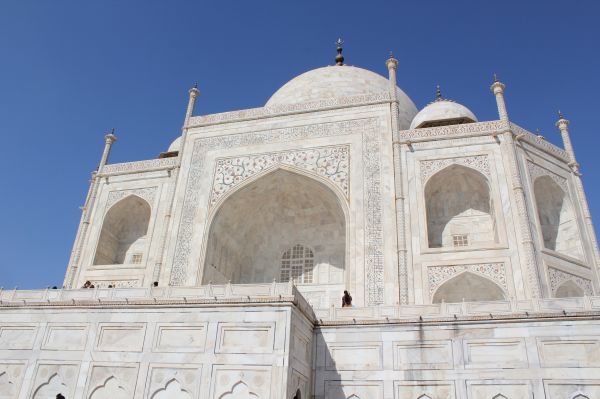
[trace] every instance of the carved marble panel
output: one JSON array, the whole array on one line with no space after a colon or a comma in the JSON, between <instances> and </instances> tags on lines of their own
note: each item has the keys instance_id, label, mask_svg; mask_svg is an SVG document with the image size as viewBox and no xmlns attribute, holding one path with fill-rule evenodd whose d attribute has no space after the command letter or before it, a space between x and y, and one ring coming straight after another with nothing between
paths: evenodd
<instances>
[{"instance_id":1,"label":"carved marble panel","mask_svg":"<svg viewBox=\"0 0 600 399\"><path fill-rule=\"evenodd\" d=\"M592 367L600 367L600 340L596 337L582 337L570 336L568 337L545 337L537 339L538 348L540 355L540 361L543 367L575 367L579 368Z\"/></svg>"},{"instance_id":2,"label":"carved marble panel","mask_svg":"<svg viewBox=\"0 0 600 399\"><path fill-rule=\"evenodd\" d=\"M135 195L147 201L151 205L153 204L155 195L157 190L156 186L152 187L142 188L126 190L110 191L108 197L106 204L106 209L110 208L113 205L117 202L129 195Z\"/></svg>"},{"instance_id":3,"label":"carved marble panel","mask_svg":"<svg viewBox=\"0 0 600 399\"><path fill-rule=\"evenodd\" d=\"M544 386L547 396L545 399L591 399L600 398L600 379L592 380L572 380L544 379Z\"/></svg>"},{"instance_id":4,"label":"carved marble panel","mask_svg":"<svg viewBox=\"0 0 600 399\"><path fill-rule=\"evenodd\" d=\"M585 295L589 296L593 295L593 289L591 280L583 278L573 274L552 267L548 267L548 271L550 283L550 287L553 294L555 294L557 289L564 283L567 281L571 281L581 288L585 294Z\"/></svg>"},{"instance_id":5,"label":"carved marble panel","mask_svg":"<svg viewBox=\"0 0 600 399\"><path fill-rule=\"evenodd\" d=\"M268 169L272 169L279 165L289 165L310 171L328 179L342 191L348 199L349 193L349 145L339 145L296 150L267 153L225 158L220 158L216 160L215 170L209 206L213 206L220 198L232 189L250 177Z\"/></svg>"},{"instance_id":6,"label":"carved marble panel","mask_svg":"<svg viewBox=\"0 0 600 399\"><path fill-rule=\"evenodd\" d=\"M478 171L488 178L490 177L490 169L489 160L487 155L475 155L477 156L462 157L446 158L430 160L424 160L420 162L420 166L421 178L423 182L436 173L450 165L459 165L469 167Z\"/></svg>"},{"instance_id":7,"label":"carved marble panel","mask_svg":"<svg viewBox=\"0 0 600 399\"><path fill-rule=\"evenodd\" d=\"M567 180L561 176L558 175L532 162L528 161L527 164L531 181L533 184L537 178L543 176L547 176L551 178L565 193L569 193L568 188Z\"/></svg>"},{"instance_id":8,"label":"carved marble panel","mask_svg":"<svg viewBox=\"0 0 600 399\"><path fill-rule=\"evenodd\" d=\"M484 263L480 264L455 265L439 266L429 266L427 269L429 289L430 297L433 297L434 292L445 282L459 274L467 271L487 277L495 282L507 292L508 290L505 266L504 263Z\"/></svg>"}]
</instances>

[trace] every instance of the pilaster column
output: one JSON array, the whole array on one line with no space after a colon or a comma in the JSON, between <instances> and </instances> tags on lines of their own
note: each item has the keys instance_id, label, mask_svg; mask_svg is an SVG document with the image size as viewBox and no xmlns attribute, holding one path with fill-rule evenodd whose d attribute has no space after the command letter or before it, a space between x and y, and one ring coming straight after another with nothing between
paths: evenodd
<instances>
[{"instance_id":1,"label":"pilaster column","mask_svg":"<svg viewBox=\"0 0 600 399\"><path fill-rule=\"evenodd\" d=\"M501 121L505 122L505 129L502 134L503 142L505 148L503 152L507 155L510 171L510 182L514 196L517 214L517 231L519 235L526 267L527 285L531 298L541 298L542 296L537 255L536 253L529 221L530 220L525 193L523 187L523 179L518 161L516 144L510 126L504 98L504 93L505 85L500 82L494 77L495 80L490 89L495 95L498 108L499 117Z\"/></svg>"},{"instance_id":2,"label":"pilaster column","mask_svg":"<svg viewBox=\"0 0 600 399\"><path fill-rule=\"evenodd\" d=\"M105 136L105 146L103 152L98 169L98 173L102 173L102 171L104 167L108 161L110 153L111 148L113 144L117 139L117 138L114 134L114 128L112 131Z\"/></svg>"},{"instance_id":3,"label":"pilaster column","mask_svg":"<svg viewBox=\"0 0 600 399\"><path fill-rule=\"evenodd\" d=\"M569 157L569 165L571 169L573 177L573 181L576 191L578 201L581 205L582 212L585 223L585 229L591 245L593 254L593 260L596 267L600 267L600 255L598 251L598 247L597 240L587 199L583 186L579 165L576 160L574 150L571 141L568 127L570 122L559 112L559 119L556 124L560 131L564 145L565 150Z\"/></svg>"},{"instance_id":4,"label":"pilaster column","mask_svg":"<svg viewBox=\"0 0 600 399\"><path fill-rule=\"evenodd\" d=\"M396 73L398 61L390 55L390 57L386 62L389 74L389 89L392 100L391 107L392 149L393 149L395 201L397 237L398 277L400 304L409 304L408 285L408 274L405 219L403 177L402 170L402 150L399 135L399 107L396 95Z\"/></svg>"}]
</instances>

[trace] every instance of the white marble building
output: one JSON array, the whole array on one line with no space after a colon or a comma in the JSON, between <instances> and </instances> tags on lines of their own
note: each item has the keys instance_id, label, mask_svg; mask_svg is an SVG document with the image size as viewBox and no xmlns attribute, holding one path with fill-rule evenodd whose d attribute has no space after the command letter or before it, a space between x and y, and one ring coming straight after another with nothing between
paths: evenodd
<instances>
[{"instance_id":1,"label":"white marble building","mask_svg":"<svg viewBox=\"0 0 600 399\"><path fill-rule=\"evenodd\" d=\"M62 290L0 291L0 398L54 398L59 392L67 398L342 399L600 399L600 292L598 247L568 129L569 122L561 115L557 123L564 141L564 150L511 122L504 100L504 85L496 80L491 86L498 108L498 120L480 122L467 107L438 95L420 111L396 84L397 60L387 59L388 77L357 67L344 65L340 47L335 65L311 70L287 82L260 108L206 115L194 108L200 90L191 88L182 133L158 159L109 165L109 152L117 137L109 133L98 170L94 172ZM353 295L353 307L340 308L344 289ZM81 289L88 280L95 288Z\"/></svg>"}]
</instances>

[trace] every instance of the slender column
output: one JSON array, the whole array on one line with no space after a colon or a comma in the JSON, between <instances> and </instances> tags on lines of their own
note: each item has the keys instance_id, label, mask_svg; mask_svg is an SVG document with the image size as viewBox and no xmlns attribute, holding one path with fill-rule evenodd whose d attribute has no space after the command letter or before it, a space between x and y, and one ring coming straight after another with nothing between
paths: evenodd
<instances>
[{"instance_id":1,"label":"slender column","mask_svg":"<svg viewBox=\"0 0 600 399\"><path fill-rule=\"evenodd\" d=\"M66 288L72 288L79 270L81 254L87 235L91 215L97 194L100 181L99 175L108 161L111 148L113 144L117 139L113 131L105 136L105 144L98 169L97 171L93 172L87 196L83 208L79 226L72 252L70 257L69 264L63 285Z\"/></svg>"},{"instance_id":2,"label":"slender column","mask_svg":"<svg viewBox=\"0 0 600 399\"><path fill-rule=\"evenodd\" d=\"M399 108L396 90L396 73L398 61L390 55L390 57L386 62L389 74L389 86L390 94L393 100L391 104L391 125L392 129L394 173L395 198L397 237L398 276L400 304L409 304L406 237L405 222L404 195L402 168L402 150L399 137Z\"/></svg>"},{"instance_id":3,"label":"slender column","mask_svg":"<svg viewBox=\"0 0 600 399\"><path fill-rule=\"evenodd\" d=\"M171 218L174 210L175 197L179 180L181 163L183 159L183 155L187 140L187 136L189 128L189 122L194 112L196 99L201 94L196 85L189 90L189 97L182 132L181 144L178 156L178 166L173 171L174 175L172 184L169 193L169 204L164 219L164 227L162 236L160 241L160 245L158 255L158 261L155 265L153 273L153 282L159 282L161 272L166 260L166 244L168 237L168 233L170 229Z\"/></svg>"},{"instance_id":4,"label":"slender column","mask_svg":"<svg viewBox=\"0 0 600 399\"><path fill-rule=\"evenodd\" d=\"M527 204L525 194L523 187L523 179L518 162L516 145L514 140L512 131L510 129L508 115L504 99L504 91L505 85L498 81L495 75L494 82L490 87L496 98L500 120L506 123L502 135L505 148L503 152L507 154L510 169L511 183L513 191L518 215L517 226L518 233L520 237L525 259L527 278L527 284L532 298L542 298L540 285L538 263L530 225Z\"/></svg>"},{"instance_id":5,"label":"slender column","mask_svg":"<svg viewBox=\"0 0 600 399\"><path fill-rule=\"evenodd\" d=\"M494 94L496 98L497 105L499 117L500 120L508 123L508 115L505 103L504 97L504 93L505 85L498 81L496 74L494 74L494 82L491 87L491 89Z\"/></svg>"},{"instance_id":6,"label":"slender column","mask_svg":"<svg viewBox=\"0 0 600 399\"><path fill-rule=\"evenodd\" d=\"M594 262L597 267L600 266L600 255L598 251L597 237L596 236L588 203L583 186L579 165L576 160L574 150L571 141L568 127L570 122L559 112L559 119L556 124L560 131L564 145L565 150L569 157L569 165L572 171L573 180L585 222L585 228L592 246Z\"/></svg>"}]
</instances>

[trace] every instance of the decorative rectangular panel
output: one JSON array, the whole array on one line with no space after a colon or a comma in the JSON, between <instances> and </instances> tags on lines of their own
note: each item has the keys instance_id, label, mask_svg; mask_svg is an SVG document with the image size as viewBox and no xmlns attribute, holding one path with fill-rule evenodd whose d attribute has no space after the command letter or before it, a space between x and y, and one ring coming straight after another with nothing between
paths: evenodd
<instances>
[{"instance_id":1,"label":"decorative rectangular panel","mask_svg":"<svg viewBox=\"0 0 600 399\"><path fill-rule=\"evenodd\" d=\"M37 326L31 325L2 325L0 328L0 349L28 350L33 349L37 333Z\"/></svg>"},{"instance_id":2,"label":"decorative rectangular panel","mask_svg":"<svg viewBox=\"0 0 600 399\"><path fill-rule=\"evenodd\" d=\"M77 325L65 324L49 324L47 327L43 342L42 343L42 349L47 350L84 350L87 341L88 331L88 325L84 324Z\"/></svg>"},{"instance_id":3,"label":"decorative rectangular panel","mask_svg":"<svg viewBox=\"0 0 600 399\"><path fill-rule=\"evenodd\" d=\"M442 341L400 342L394 342L394 370L417 369L449 369L453 368L453 359L452 342L449 340L440 340Z\"/></svg>"},{"instance_id":4,"label":"decorative rectangular panel","mask_svg":"<svg viewBox=\"0 0 600 399\"><path fill-rule=\"evenodd\" d=\"M598 338L590 337L546 337L544 338L538 338L538 347L540 356L540 360L542 367L596 367L600 366L600 342Z\"/></svg>"},{"instance_id":5,"label":"decorative rectangular panel","mask_svg":"<svg viewBox=\"0 0 600 399\"><path fill-rule=\"evenodd\" d=\"M274 344L274 337L275 323L219 323L218 328L216 353L272 353Z\"/></svg>"},{"instance_id":6,"label":"decorative rectangular panel","mask_svg":"<svg viewBox=\"0 0 600 399\"><path fill-rule=\"evenodd\" d=\"M464 340L464 352L465 366L468 368L520 368L528 367L528 362L525 343L524 339L518 339L488 339Z\"/></svg>"},{"instance_id":7,"label":"decorative rectangular panel","mask_svg":"<svg viewBox=\"0 0 600 399\"><path fill-rule=\"evenodd\" d=\"M95 348L99 351L116 351L137 352L141 352L143 347L146 327L145 323L101 323L98 328L98 336Z\"/></svg>"},{"instance_id":8,"label":"decorative rectangular panel","mask_svg":"<svg viewBox=\"0 0 600 399\"><path fill-rule=\"evenodd\" d=\"M382 343L360 343L352 344L350 343L329 345L329 354L326 361L326 369L331 371L342 370L380 370L382 367Z\"/></svg>"},{"instance_id":9,"label":"decorative rectangular panel","mask_svg":"<svg viewBox=\"0 0 600 399\"><path fill-rule=\"evenodd\" d=\"M161 352L204 352L205 348L207 327L206 323L195 324L191 323L162 323L157 325L155 336L154 351Z\"/></svg>"},{"instance_id":10,"label":"decorative rectangular panel","mask_svg":"<svg viewBox=\"0 0 600 399\"><path fill-rule=\"evenodd\" d=\"M576 380L570 379L560 380L544 380L544 390L546 394L546 399L595 399L600 398L600 379L592 380Z\"/></svg>"}]
</instances>

